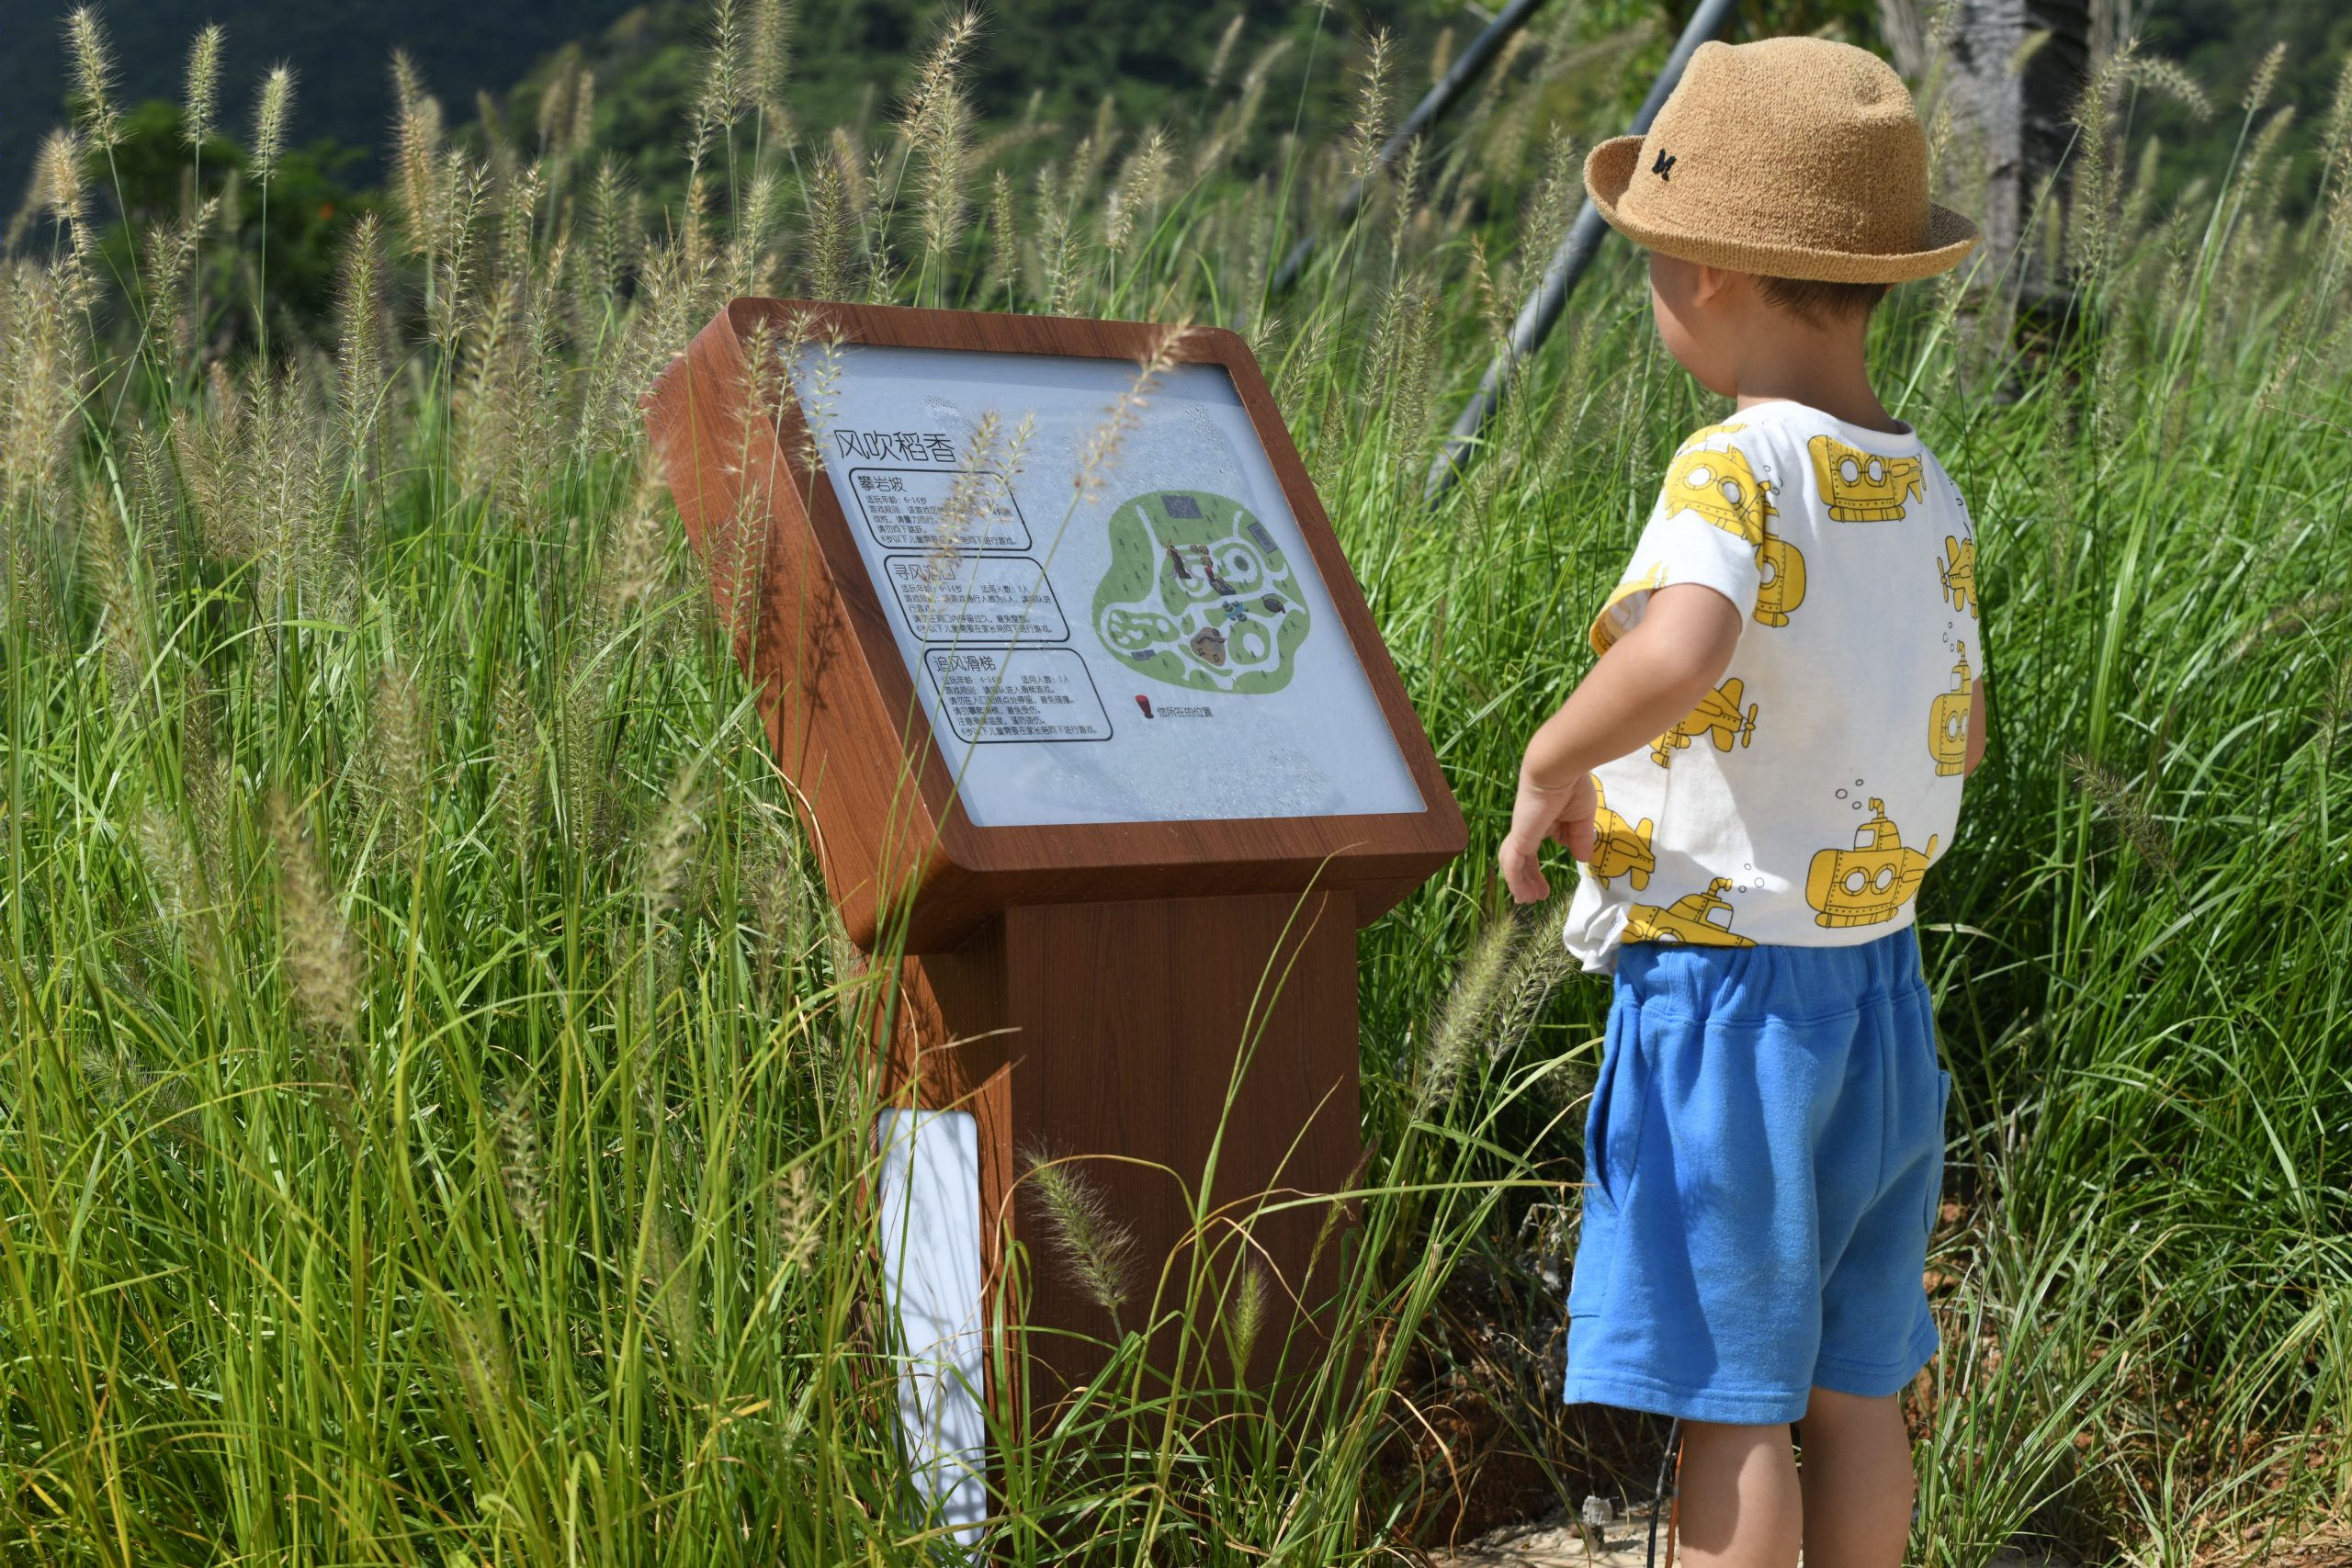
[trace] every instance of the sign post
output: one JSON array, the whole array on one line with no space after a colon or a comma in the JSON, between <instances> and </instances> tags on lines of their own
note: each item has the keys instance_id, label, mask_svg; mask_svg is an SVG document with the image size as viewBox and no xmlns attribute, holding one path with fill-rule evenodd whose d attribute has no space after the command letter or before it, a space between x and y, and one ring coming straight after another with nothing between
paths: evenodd
<instances>
[{"instance_id":1,"label":"sign post","mask_svg":"<svg viewBox=\"0 0 2352 1568\"><path fill-rule=\"evenodd\" d=\"M901 953L899 1005L882 1041L889 1136L913 1130L883 1208L922 1265L895 1271L901 1323L963 1324L902 1411L961 1453L970 1428L937 1416L949 1385L977 1382L981 1322L1016 1325L1024 1371L1000 1380L988 1356L985 1397L1014 1419L1034 1421L1102 1366L1108 1345L1180 1307L1226 1313L1257 1269L1265 1325L1240 1368L1220 1342L1218 1371L1256 1384L1313 1366L1328 1320L1351 1179L1360 1165L1355 934L1463 850L1463 819L1251 354L1229 331L739 298L706 327L645 400L650 433L852 940L866 952ZM1035 1161L1065 1161L1135 1242L1123 1279L1086 1278L1049 1256ZM1181 1343L1162 1324L1148 1359L1166 1367ZM968 1516L977 1485L945 1481ZM1008 1277L1009 1241L1032 1261Z\"/></svg>"}]
</instances>

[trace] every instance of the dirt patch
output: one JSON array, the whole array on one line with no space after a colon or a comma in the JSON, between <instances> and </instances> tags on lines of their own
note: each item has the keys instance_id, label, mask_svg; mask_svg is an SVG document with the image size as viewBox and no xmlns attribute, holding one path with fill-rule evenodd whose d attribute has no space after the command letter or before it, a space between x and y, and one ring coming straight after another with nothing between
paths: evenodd
<instances>
[{"instance_id":1,"label":"dirt patch","mask_svg":"<svg viewBox=\"0 0 2352 1568\"><path fill-rule=\"evenodd\" d=\"M2191 1568L2352 1568L2352 1522L2326 1519L2282 1527L2275 1521L2257 1519L2231 1528L2208 1519L2198 1520L2208 1529L2205 1545L2191 1559ZM2278 1490L2284 1483L2270 1477L2267 1489ZM2310 1459L2326 1462L2316 1449Z\"/></svg>"},{"instance_id":2,"label":"dirt patch","mask_svg":"<svg viewBox=\"0 0 2352 1568\"><path fill-rule=\"evenodd\" d=\"M2295 1541L2240 1561L2277 1564L2280 1568L2352 1568L2352 1530L2341 1525L2331 1525L2319 1533L2305 1536Z\"/></svg>"},{"instance_id":3,"label":"dirt patch","mask_svg":"<svg viewBox=\"0 0 2352 1568\"><path fill-rule=\"evenodd\" d=\"M1374 1458L1383 1490L1407 1504L1397 1542L1439 1551L1532 1521L1569 1518L1586 1495L1603 1497L1620 1520L1648 1502L1668 1428L1664 1417L1594 1404L1566 1405L1559 1397L1566 1372L1566 1275L1574 1243L1574 1220L1539 1209L1510 1257L1490 1251L1467 1257L1444 1286L1399 1383L1390 1438Z\"/></svg>"},{"instance_id":4,"label":"dirt patch","mask_svg":"<svg viewBox=\"0 0 2352 1568\"><path fill-rule=\"evenodd\" d=\"M1453 1552L1430 1555L1428 1561L1438 1568L1650 1568L1650 1546L1647 1517L1626 1518L1598 1531L1598 1539L1591 1551L1575 1525L1564 1523L1533 1525L1496 1531ZM1670 1555L1665 1523L1661 1522L1656 1550L1656 1568L1668 1568Z\"/></svg>"}]
</instances>

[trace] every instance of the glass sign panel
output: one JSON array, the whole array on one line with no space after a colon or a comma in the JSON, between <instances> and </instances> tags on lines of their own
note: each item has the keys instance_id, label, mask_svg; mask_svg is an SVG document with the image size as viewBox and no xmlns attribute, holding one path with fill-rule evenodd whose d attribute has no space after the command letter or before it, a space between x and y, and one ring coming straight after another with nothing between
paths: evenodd
<instances>
[{"instance_id":1,"label":"glass sign panel","mask_svg":"<svg viewBox=\"0 0 2352 1568\"><path fill-rule=\"evenodd\" d=\"M1228 374L1218 365L1173 365L1153 378L1109 441L1114 404L1136 383L1132 361L840 344L799 348L792 379L824 465L969 819L983 827L1404 813L1426 807Z\"/></svg>"}]
</instances>

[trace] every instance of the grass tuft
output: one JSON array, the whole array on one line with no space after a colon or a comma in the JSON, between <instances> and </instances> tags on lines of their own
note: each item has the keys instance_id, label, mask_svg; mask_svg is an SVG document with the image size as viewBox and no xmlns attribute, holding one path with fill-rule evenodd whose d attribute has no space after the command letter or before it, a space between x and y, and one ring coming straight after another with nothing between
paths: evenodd
<instances>
[{"instance_id":1,"label":"grass tuft","mask_svg":"<svg viewBox=\"0 0 2352 1568\"><path fill-rule=\"evenodd\" d=\"M626 112L571 58L528 124L450 127L410 60L395 56L383 209L347 220L333 310L298 318L238 192L284 199L293 78L272 73L252 122L219 125L220 31L198 35L183 95L189 176L130 219L108 151L133 146L95 12L64 28L73 104L0 255L0 1562L928 1563L879 1310L876 1056L896 964L850 943L795 802L736 659L766 551L756 525L696 560L644 442L639 395L735 290L1171 322L1081 453L1068 525L1123 495L1130 447L1193 323L1246 331L1473 832L1469 852L1360 937L1363 1162L1317 1224L1338 1284L1324 1349L1275 1342L1292 1289L1252 1258L1161 1301L1102 1164L1022 1151L1029 1242L1002 1263L1075 1278L1114 1325L1102 1380L1038 1431L993 1433L988 1548L1008 1562L1364 1565L1612 1488L1655 1461L1554 1400L1587 1110L1610 993L1571 968L1553 908L1494 915L1488 884L1524 735L1582 671L1581 622L1617 577L1674 442L1725 413L1657 349L1638 257L1611 241L1447 500L1423 509L1419 476L1581 200L1578 146L1624 119L1661 28L1597 12L1521 32L1436 139L1412 147L1278 301L1269 278L1388 135L1406 46L1233 23L1159 115L1109 100L982 129L967 96L990 65L984 28L957 10L909 64L899 118L797 125L790 5L727 0L685 72L676 171L639 169L605 140ZM1892 297L1871 324L1880 389L1960 480L1975 518L1990 744L1917 909L1953 1106L1926 1286L1942 1348L1904 1401L1921 1482L1910 1562L1968 1568L2024 1536L2086 1563L2219 1562L2323 1528L2352 1468L2352 68L2329 104L2292 104L2283 61L2258 72L2227 176L2173 186L2173 152L2134 128L2129 88L2213 110L2182 68L2130 47L2102 58L2078 113L2074 197L2026 215L2020 253ZM753 344L761 404L831 405L842 357L798 328ZM960 436L967 468L1020 469L1035 430L1011 396ZM2078 299L2055 338L2003 294L2030 259ZM1965 141L1933 109L1940 197L1974 211ZM1933 85L1957 8L1908 23ZM1273 1367L1306 1377L1286 1412L1261 1397ZM1159 1341L1189 1347L1173 1376L1145 1365ZM254 142L221 179L220 135Z\"/></svg>"}]
</instances>

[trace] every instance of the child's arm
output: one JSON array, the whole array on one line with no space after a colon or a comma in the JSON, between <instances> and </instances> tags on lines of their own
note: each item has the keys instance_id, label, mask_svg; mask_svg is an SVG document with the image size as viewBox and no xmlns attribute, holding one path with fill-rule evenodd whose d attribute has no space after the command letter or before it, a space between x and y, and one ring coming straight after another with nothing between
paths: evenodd
<instances>
[{"instance_id":1,"label":"child's arm","mask_svg":"<svg viewBox=\"0 0 2352 1568\"><path fill-rule=\"evenodd\" d=\"M1973 681L1971 709L1967 723L1967 732L1962 777L1973 773L1981 761L1986 745L1986 709L1984 678L1980 675Z\"/></svg>"},{"instance_id":2,"label":"child's arm","mask_svg":"<svg viewBox=\"0 0 2352 1568\"><path fill-rule=\"evenodd\" d=\"M1581 861L1592 855L1594 799L1589 769L1636 750L1685 718L1724 674L1743 629L1744 615L1724 594L1701 583L1669 584L1651 593L1638 622L1611 646L1558 710L1535 732L1523 756L1511 826L1498 851L1498 867L1513 897L1523 904L1548 897L1549 889L1537 853L1547 833Z\"/></svg>"}]
</instances>

